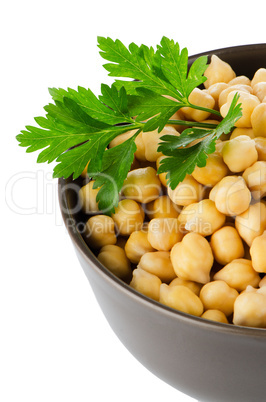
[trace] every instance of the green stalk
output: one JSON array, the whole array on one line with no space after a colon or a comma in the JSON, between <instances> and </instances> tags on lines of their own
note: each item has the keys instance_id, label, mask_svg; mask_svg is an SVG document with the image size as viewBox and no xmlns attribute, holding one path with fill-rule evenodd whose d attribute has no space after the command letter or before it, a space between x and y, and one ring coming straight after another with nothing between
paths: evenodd
<instances>
[{"instance_id":1,"label":"green stalk","mask_svg":"<svg viewBox=\"0 0 266 402\"><path fill-rule=\"evenodd\" d=\"M217 124L208 123L202 122L191 121L177 120L170 120L172 119L168 120L166 124L179 125L191 127L197 127L209 129L216 128L217 126Z\"/></svg>"}]
</instances>

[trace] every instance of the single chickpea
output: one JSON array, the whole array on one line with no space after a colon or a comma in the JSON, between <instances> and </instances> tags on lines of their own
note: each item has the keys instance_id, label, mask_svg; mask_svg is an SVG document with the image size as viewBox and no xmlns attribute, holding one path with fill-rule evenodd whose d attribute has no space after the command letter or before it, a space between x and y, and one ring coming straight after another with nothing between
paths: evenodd
<instances>
[{"instance_id":1,"label":"single chickpea","mask_svg":"<svg viewBox=\"0 0 266 402\"><path fill-rule=\"evenodd\" d=\"M266 328L266 295L254 290L255 291L246 291L242 293L237 297L235 301L234 308L233 323L236 325L261 328Z\"/></svg>"},{"instance_id":2,"label":"single chickpea","mask_svg":"<svg viewBox=\"0 0 266 402\"><path fill-rule=\"evenodd\" d=\"M150 273L140 268L137 268L133 270L133 276L131 281L130 284L131 287L142 294L154 300L159 301L160 287L162 283L160 279L157 276Z\"/></svg>"},{"instance_id":3,"label":"single chickpea","mask_svg":"<svg viewBox=\"0 0 266 402\"><path fill-rule=\"evenodd\" d=\"M266 261L265 257L266 243L266 231L264 231L261 235L256 237L253 241L251 245L250 250L252 264L255 270L256 271L262 273L266 273Z\"/></svg>"},{"instance_id":4,"label":"single chickpea","mask_svg":"<svg viewBox=\"0 0 266 402\"><path fill-rule=\"evenodd\" d=\"M174 204L185 206L198 201L203 198L203 186L199 183L190 175L186 175L186 176L182 182L180 182L174 190L169 186L167 186L168 194L169 198L171 199Z\"/></svg>"},{"instance_id":5,"label":"single chickpea","mask_svg":"<svg viewBox=\"0 0 266 402\"><path fill-rule=\"evenodd\" d=\"M222 213L229 216L233 216L238 215L242 213L247 210L250 204L251 200L251 194L244 180L241 176L226 176L216 185L214 186L209 195L209 198L214 201L217 209Z\"/></svg>"},{"instance_id":6,"label":"single chickpea","mask_svg":"<svg viewBox=\"0 0 266 402\"><path fill-rule=\"evenodd\" d=\"M132 137L137 131L138 130L130 130L115 137L109 144L109 148L112 148L123 143L128 139Z\"/></svg>"},{"instance_id":7,"label":"single chickpea","mask_svg":"<svg viewBox=\"0 0 266 402\"><path fill-rule=\"evenodd\" d=\"M200 168L197 165L192 174L192 176L198 182L203 185L212 187L216 184L225 176L229 173L227 165L224 162L222 156L217 153L213 153L208 155L206 166Z\"/></svg>"},{"instance_id":8,"label":"single chickpea","mask_svg":"<svg viewBox=\"0 0 266 402\"><path fill-rule=\"evenodd\" d=\"M228 317L233 313L234 307L234 303L239 293L238 294L237 290L229 286L225 281L220 280L216 280L205 284L202 288L200 292L200 298L204 306L205 310L213 309L221 311Z\"/></svg>"},{"instance_id":9,"label":"single chickpea","mask_svg":"<svg viewBox=\"0 0 266 402\"><path fill-rule=\"evenodd\" d=\"M181 134L172 126L168 125L167 124L159 134L157 129L156 130L149 132L143 132L142 135L145 151L145 157L147 161L154 162L161 156L163 155L162 152L158 152L157 149L160 142L160 138L165 135L169 135L178 136Z\"/></svg>"},{"instance_id":10,"label":"single chickpea","mask_svg":"<svg viewBox=\"0 0 266 402\"><path fill-rule=\"evenodd\" d=\"M187 233L183 238L181 242L175 244L172 249L170 255L174 270L177 276L183 279L189 280L200 283L205 283L209 282L210 278L210 271L212 267L214 259L210 245L208 241L202 236L196 233Z\"/></svg>"},{"instance_id":11,"label":"single chickpea","mask_svg":"<svg viewBox=\"0 0 266 402\"><path fill-rule=\"evenodd\" d=\"M171 281L169 285L170 287L173 286L185 286L189 288L194 293L198 296L199 296L200 291L202 287L202 284L197 283L193 281L185 280L177 277Z\"/></svg>"},{"instance_id":12,"label":"single chickpea","mask_svg":"<svg viewBox=\"0 0 266 402\"><path fill-rule=\"evenodd\" d=\"M167 283L171 282L176 276L175 272L173 268L172 263L170 259L170 253L166 251L155 251L153 252L148 252L143 255L142 256L139 262L138 267L160 278L161 281Z\"/></svg>"},{"instance_id":13,"label":"single chickpea","mask_svg":"<svg viewBox=\"0 0 266 402\"><path fill-rule=\"evenodd\" d=\"M264 137L255 137L254 139L257 152L258 152L258 160L266 161L266 138Z\"/></svg>"},{"instance_id":14,"label":"single chickpea","mask_svg":"<svg viewBox=\"0 0 266 402\"><path fill-rule=\"evenodd\" d=\"M84 212L88 214L90 213L94 213L98 212L99 213L98 203L96 200L97 195L100 189L101 188L94 189L93 186L95 181L91 181L80 188L78 195L80 204L83 211Z\"/></svg>"},{"instance_id":15,"label":"single chickpea","mask_svg":"<svg viewBox=\"0 0 266 402\"><path fill-rule=\"evenodd\" d=\"M248 136L242 135L228 141L224 146L222 152L222 156L225 163L227 165L231 172L237 173L243 171L257 161L258 155L256 148L255 141Z\"/></svg>"},{"instance_id":16,"label":"single chickpea","mask_svg":"<svg viewBox=\"0 0 266 402\"><path fill-rule=\"evenodd\" d=\"M127 198L137 201L141 203L146 203L150 202L159 197L161 190L161 184L155 169L151 167L142 168L133 170L128 173L127 177L124 182L122 190L123 195Z\"/></svg>"},{"instance_id":17,"label":"single chickpea","mask_svg":"<svg viewBox=\"0 0 266 402\"><path fill-rule=\"evenodd\" d=\"M265 286L266 286L266 275L260 280L259 285L260 289L261 288Z\"/></svg>"},{"instance_id":18,"label":"single chickpea","mask_svg":"<svg viewBox=\"0 0 266 402\"><path fill-rule=\"evenodd\" d=\"M210 109L212 109L215 105L215 101L213 97L207 92L198 88L195 88L190 94L188 98L189 102L192 104ZM211 114L212 113L208 112L187 107L183 107L181 110L187 120L194 120L200 122L207 119Z\"/></svg>"},{"instance_id":19,"label":"single chickpea","mask_svg":"<svg viewBox=\"0 0 266 402\"><path fill-rule=\"evenodd\" d=\"M213 233L211 237L210 243L214 257L214 258L219 264L224 265L238 258L244 257L245 252L243 243L241 238L237 231L234 227L230 226L224 226Z\"/></svg>"},{"instance_id":20,"label":"single chickpea","mask_svg":"<svg viewBox=\"0 0 266 402\"><path fill-rule=\"evenodd\" d=\"M211 56L211 61L206 70L205 71L204 76L208 78L207 79L204 83L205 88L208 88L215 83L222 82L229 83L234 77L235 79L236 75L231 66L227 63L221 60L218 56L214 55Z\"/></svg>"},{"instance_id":21,"label":"single chickpea","mask_svg":"<svg viewBox=\"0 0 266 402\"><path fill-rule=\"evenodd\" d=\"M231 287L235 289L240 292L244 290L249 286L257 287L260 281L260 277L258 273L254 269L251 261L243 258L238 258L233 260L216 273L213 278L215 280L221 280L227 283Z\"/></svg>"},{"instance_id":22,"label":"single chickpea","mask_svg":"<svg viewBox=\"0 0 266 402\"><path fill-rule=\"evenodd\" d=\"M227 114L234 96L237 92L239 94L239 98L236 104L241 103L242 112L242 116L235 122L235 126L238 127L252 127L251 122L251 115L255 107L260 104L259 100L256 96L246 92L239 90L234 90L229 93L227 98L227 102L221 106L220 111L221 114L224 118Z\"/></svg>"},{"instance_id":23,"label":"single chickpea","mask_svg":"<svg viewBox=\"0 0 266 402\"><path fill-rule=\"evenodd\" d=\"M167 187L167 179L166 177L167 173L165 172L163 173L158 174L158 176L160 180L161 184L163 184L163 186ZM160 157L159 156L157 160L156 161L156 167L158 171L160 164L160 163L165 157L164 155Z\"/></svg>"},{"instance_id":24,"label":"single chickpea","mask_svg":"<svg viewBox=\"0 0 266 402\"><path fill-rule=\"evenodd\" d=\"M181 209L175 204L173 203L167 195L164 195L157 198L157 199L146 205L146 212L149 218L149 219L168 218L178 218Z\"/></svg>"},{"instance_id":25,"label":"single chickpea","mask_svg":"<svg viewBox=\"0 0 266 402\"><path fill-rule=\"evenodd\" d=\"M153 219L149 222L148 229L148 240L152 247L157 250L164 251L168 251L172 248L174 244L182 240L183 236L178 220L175 218L156 218L158 219Z\"/></svg>"},{"instance_id":26,"label":"single chickpea","mask_svg":"<svg viewBox=\"0 0 266 402\"><path fill-rule=\"evenodd\" d=\"M115 232L115 225L114 221L111 217L104 215L96 215L91 217L90 217L86 223L85 228L85 234L84 232L85 239L89 246L93 248L100 248L106 245L112 245L116 244L117 240Z\"/></svg>"},{"instance_id":27,"label":"single chickpea","mask_svg":"<svg viewBox=\"0 0 266 402\"><path fill-rule=\"evenodd\" d=\"M266 82L266 68L259 68L255 73L251 81L251 86L254 87L257 83L262 82Z\"/></svg>"},{"instance_id":28,"label":"single chickpea","mask_svg":"<svg viewBox=\"0 0 266 402\"><path fill-rule=\"evenodd\" d=\"M223 82L217 82L208 87L207 92L212 96L215 101L215 104L213 108L216 110L219 110L219 96L222 91L227 88L228 88L228 84Z\"/></svg>"},{"instance_id":29,"label":"single chickpea","mask_svg":"<svg viewBox=\"0 0 266 402\"><path fill-rule=\"evenodd\" d=\"M250 205L248 209L241 214L235 217L235 226L242 239L246 242L249 247L250 247L254 239L262 234L266 228L266 206L264 202L256 202Z\"/></svg>"},{"instance_id":30,"label":"single chickpea","mask_svg":"<svg viewBox=\"0 0 266 402\"><path fill-rule=\"evenodd\" d=\"M254 132L252 128L236 127L232 132L231 137L230 135L230 140L231 140L237 137L242 136L247 136L252 139L256 139L255 138Z\"/></svg>"},{"instance_id":31,"label":"single chickpea","mask_svg":"<svg viewBox=\"0 0 266 402\"><path fill-rule=\"evenodd\" d=\"M126 255L125 250L120 247L116 245L104 245L101 249L98 255L98 260L111 272L118 277L126 281L131 278L131 267L130 262Z\"/></svg>"},{"instance_id":32,"label":"single chickpea","mask_svg":"<svg viewBox=\"0 0 266 402\"><path fill-rule=\"evenodd\" d=\"M245 170L242 176L244 179L248 187L251 192L252 196L255 200L259 200L260 199L266 195L266 161L258 161Z\"/></svg>"},{"instance_id":33,"label":"single chickpea","mask_svg":"<svg viewBox=\"0 0 266 402\"><path fill-rule=\"evenodd\" d=\"M125 244L125 248L124 246L125 252L127 257L132 263L137 264L139 263L140 259L145 253L155 251L153 247L151 245L148 240L148 231L139 230L131 233Z\"/></svg>"},{"instance_id":34,"label":"single chickpea","mask_svg":"<svg viewBox=\"0 0 266 402\"><path fill-rule=\"evenodd\" d=\"M247 76L243 75L239 76L237 76L230 81L229 82L228 84L231 85L239 85L237 84L249 85L249 86L251 85L251 81Z\"/></svg>"},{"instance_id":35,"label":"single chickpea","mask_svg":"<svg viewBox=\"0 0 266 402\"><path fill-rule=\"evenodd\" d=\"M143 224L144 218L144 212L141 206L136 201L128 199L124 199L119 202L117 207L115 209L115 213L112 214L112 217L115 223L117 231L120 235L129 235L133 232L141 229Z\"/></svg>"},{"instance_id":36,"label":"single chickpea","mask_svg":"<svg viewBox=\"0 0 266 402\"><path fill-rule=\"evenodd\" d=\"M146 162L145 149L145 145L143 139L143 132L142 132L136 137L135 142L137 149L134 154L137 159L137 160Z\"/></svg>"},{"instance_id":37,"label":"single chickpea","mask_svg":"<svg viewBox=\"0 0 266 402\"><path fill-rule=\"evenodd\" d=\"M228 96L232 91L236 92L241 91L251 94L252 92L252 88L248 85L239 84L235 85L229 85L222 91L221 92L219 96L218 103L219 109L227 102Z\"/></svg>"},{"instance_id":38,"label":"single chickpea","mask_svg":"<svg viewBox=\"0 0 266 402\"><path fill-rule=\"evenodd\" d=\"M160 296L159 301L163 304L174 309L181 311L185 313L197 316L201 316L203 312L203 305L199 297L195 295L195 293L185 286L180 285L178 286L169 286L166 284L162 284L160 287Z\"/></svg>"},{"instance_id":39,"label":"single chickpea","mask_svg":"<svg viewBox=\"0 0 266 402\"><path fill-rule=\"evenodd\" d=\"M259 82L253 86L253 94L258 97L262 103L266 95L266 82Z\"/></svg>"},{"instance_id":40,"label":"single chickpea","mask_svg":"<svg viewBox=\"0 0 266 402\"><path fill-rule=\"evenodd\" d=\"M255 137L266 137L266 103L259 103L254 109L251 115L251 123L252 127Z\"/></svg>"},{"instance_id":41,"label":"single chickpea","mask_svg":"<svg viewBox=\"0 0 266 402\"><path fill-rule=\"evenodd\" d=\"M199 202L191 204L183 209L180 214L178 219L182 228L183 232L185 228L186 231L197 233L205 237L210 235L220 228L225 223L226 217L224 214L217 210L214 201L209 199L205 199Z\"/></svg>"},{"instance_id":42,"label":"single chickpea","mask_svg":"<svg viewBox=\"0 0 266 402\"><path fill-rule=\"evenodd\" d=\"M228 324L229 323L227 318L225 314L223 312L216 309L208 309L210 310L206 310L201 316L201 318L202 318L213 321L217 322L224 323Z\"/></svg>"}]
</instances>

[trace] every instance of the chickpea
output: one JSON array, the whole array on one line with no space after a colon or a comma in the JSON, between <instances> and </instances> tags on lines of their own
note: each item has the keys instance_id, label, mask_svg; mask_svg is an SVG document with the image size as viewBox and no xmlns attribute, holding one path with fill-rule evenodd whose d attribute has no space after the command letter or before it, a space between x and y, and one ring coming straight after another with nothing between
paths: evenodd
<instances>
[{"instance_id":1,"label":"chickpea","mask_svg":"<svg viewBox=\"0 0 266 402\"><path fill-rule=\"evenodd\" d=\"M150 273L140 268L138 268L133 270L133 276L131 281L130 284L131 287L142 294L154 300L159 301L159 298L161 281L157 276Z\"/></svg>"},{"instance_id":2,"label":"chickpea","mask_svg":"<svg viewBox=\"0 0 266 402\"><path fill-rule=\"evenodd\" d=\"M166 187L167 187L167 179L166 177L167 173L165 172L163 173L161 173L158 175L161 183L162 184ZM165 158L165 156L160 156L162 157L158 157L157 161L156 159L156 165L158 171L160 164L161 160Z\"/></svg>"},{"instance_id":3,"label":"chickpea","mask_svg":"<svg viewBox=\"0 0 266 402\"><path fill-rule=\"evenodd\" d=\"M160 138L165 135L171 135L178 136L180 135L174 127L167 124L159 134L157 129L156 130L149 132L144 132L142 133L142 137L145 149L145 159L151 162L156 162L157 158L163 155L162 152L158 152L157 149L160 142Z\"/></svg>"},{"instance_id":4,"label":"chickpea","mask_svg":"<svg viewBox=\"0 0 266 402\"><path fill-rule=\"evenodd\" d=\"M180 214L178 219L180 223L181 227L188 231L197 233L203 236L209 236L218 229L224 224L226 219L225 215L218 211L213 200L205 199L199 202L191 204L183 209Z\"/></svg>"},{"instance_id":5,"label":"chickpea","mask_svg":"<svg viewBox=\"0 0 266 402\"><path fill-rule=\"evenodd\" d=\"M208 155L206 166L200 168L197 165L192 174L192 176L198 182L203 185L212 187L216 184L225 176L229 173L227 165L224 162L222 156L217 153L213 153Z\"/></svg>"},{"instance_id":6,"label":"chickpea","mask_svg":"<svg viewBox=\"0 0 266 402\"><path fill-rule=\"evenodd\" d=\"M109 148L112 148L123 143L124 142L128 139L132 137L137 131L138 130L130 130L115 137L109 144Z\"/></svg>"},{"instance_id":7,"label":"chickpea","mask_svg":"<svg viewBox=\"0 0 266 402\"><path fill-rule=\"evenodd\" d=\"M237 137L242 136L247 136L252 139L256 139L255 138L254 132L252 128L236 127L232 132L231 137L230 135L230 140L231 140ZM256 147L256 144L255 145Z\"/></svg>"},{"instance_id":8,"label":"chickpea","mask_svg":"<svg viewBox=\"0 0 266 402\"><path fill-rule=\"evenodd\" d=\"M251 86L254 87L257 83L262 82L266 82L266 68L259 68L255 73L251 81Z\"/></svg>"},{"instance_id":9,"label":"chickpea","mask_svg":"<svg viewBox=\"0 0 266 402\"><path fill-rule=\"evenodd\" d=\"M190 94L188 98L189 102L192 104L211 109L213 109L215 102L214 98L207 92L198 88L195 88ZM183 107L181 110L187 120L194 120L200 122L207 119L211 114L210 112L195 109L188 107Z\"/></svg>"},{"instance_id":10,"label":"chickpea","mask_svg":"<svg viewBox=\"0 0 266 402\"><path fill-rule=\"evenodd\" d=\"M86 223L85 230L85 239L89 246L93 248L100 248L106 245L112 245L116 244L117 240L115 232L115 226L114 221L111 217L104 215L96 215L91 217L90 217Z\"/></svg>"},{"instance_id":11,"label":"chickpea","mask_svg":"<svg viewBox=\"0 0 266 402\"><path fill-rule=\"evenodd\" d=\"M223 312L216 309L208 309L210 310L206 310L201 316L202 318L213 321L218 322L224 323L228 324L229 323L227 318L225 314Z\"/></svg>"},{"instance_id":12,"label":"chickpea","mask_svg":"<svg viewBox=\"0 0 266 402\"><path fill-rule=\"evenodd\" d=\"M259 284L259 286L260 288L266 286L266 274L261 280Z\"/></svg>"},{"instance_id":13,"label":"chickpea","mask_svg":"<svg viewBox=\"0 0 266 402\"><path fill-rule=\"evenodd\" d=\"M253 241L250 248L250 252L251 256L252 264L256 272L266 273L266 261L265 257L266 241L266 231L264 231L261 235L256 237Z\"/></svg>"},{"instance_id":14,"label":"chickpea","mask_svg":"<svg viewBox=\"0 0 266 402\"><path fill-rule=\"evenodd\" d=\"M164 195L157 198L157 199L146 205L146 212L150 219L167 218L178 218L180 210L177 205L173 203L167 195Z\"/></svg>"},{"instance_id":15,"label":"chickpea","mask_svg":"<svg viewBox=\"0 0 266 402\"><path fill-rule=\"evenodd\" d=\"M169 286L166 284L162 284L160 287L160 296L159 301L163 304L174 309L181 311L185 313L197 316L201 316L203 312L203 305L199 297L194 294L188 287L184 286Z\"/></svg>"},{"instance_id":16,"label":"chickpea","mask_svg":"<svg viewBox=\"0 0 266 402\"><path fill-rule=\"evenodd\" d=\"M259 82L253 86L253 94L258 97L262 103L266 95L266 82Z\"/></svg>"},{"instance_id":17,"label":"chickpea","mask_svg":"<svg viewBox=\"0 0 266 402\"><path fill-rule=\"evenodd\" d=\"M79 201L81 208L86 214L93 213L99 212L98 203L96 200L97 195L100 189L101 188L93 189L94 181L90 181L90 182L80 188L78 195Z\"/></svg>"},{"instance_id":18,"label":"chickpea","mask_svg":"<svg viewBox=\"0 0 266 402\"><path fill-rule=\"evenodd\" d=\"M131 262L135 264L139 263L141 257L144 253L155 251L153 247L151 245L148 240L148 233L147 231L139 230L140 231L136 231L132 232L126 242L125 247L125 252L128 258Z\"/></svg>"},{"instance_id":19,"label":"chickpea","mask_svg":"<svg viewBox=\"0 0 266 402\"><path fill-rule=\"evenodd\" d=\"M117 207L115 209L115 213L112 214L112 217L115 223L117 231L120 235L129 235L133 232L141 229L143 224L144 218L144 212L141 206L136 201L128 199L124 199L119 202Z\"/></svg>"},{"instance_id":20,"label":"chickpea","mask_svg":"<svg viewBox=\"0 0 266 402\"><path fill-rule=\"evenodd\" d=\"M218 103L219 108L221 108L227 102L228 96L232 91L237 92L242 91L250 94L251 92L252 94L252 89L250 86L241 84L236 84L238 85L231 85L226 88L222 91L221 92L219 96Z\"/></svg>"},{"instance_id":21,"label":"chickpea","mask_svg":"<svg viewBox=\"0 0 266 402\"><path fill-rule=\"evenodd\" d=\"M251 199L251 194L244 180L241 176L226 176L216 185L214 186L209 195L209 198L214 201L217 209L222 213L229 216L233 216L241 214L248 209Z\"/></svg>"},{"instance_id":22,"label":"chickpea","mask_svg":"<svg viewBox=\"0 0 266 402\"><path fill-rule=\"evenodd\" d=\"M193 281L185 280L177 277L171 281L169 285L170 287L173 286L185 286L189 288L191 290L198 296L199 296L200 291L202 287L202 284L197 283Z\"/></svg>"},{"instance_id":23,"label":"chickpea","mask_svg":"<svg viewBox=\"0 0 266 402\"><path fill-rule=\"evenodd\" d=\"M249 247L250 247L254 239L262 234L266 228L266 207L264 202L257 202L250 205L248 209L240 215L236 216L235 221L235 226L242 239L246 242Z\"/></svg>"},{"instance_id":24,"label":"chickpea","mask_svg":"<svg viewBox=\"0 0 266 402\"><path fill-rule=\"evenodd\" d=\"M255 141L248 136L242 135L228 141L224 146L222 152L222 156L225 163L228 167L230 171L236 173L241 172L250 166L255 162L256 162L258 158L258 154L256 148Z\"/></svg>"},{"instance_id":25,"label":"chickpea","mask_svg":"<svg viewBox=\"0 0 266 402\"><path fill-rule=\"evenodd\" d=\"M260 199L266 195L266 161L257 161L251 166L245 170L242 176L244 179L248 187L251 192L252 196L255 200L259 200Z\"/></svg>"},{"instance_id":26,"label":"chickpea","mask_svg":"<svg viewBox=\"0 0 266 402\"><path fill-rule=\"evenodd\" d=\"M256 106L260 104L259 100L256 96L246 92L238 90L234 90L229 93L227 98L227 102L221 106L220 111L221 114L224 118L227 114L234 96L237 92L240 95L238 100L237 103L241 103L242 113L242 115L239 120L236 121L235 124L236 127L252 127L251 122L251 115Z\"/></svg>"},{"instance_id":27,"label":"chickpea","mask_svg":"<svg viewBox=\"0 0 266 402\"><path fill-rule=\"evenodd\" d=\"M170 259L170 253L166 251L153 251L155 252L150 252L143 254L139 262L138 267L160 278L161 281L167 283L171 282L176 276L175 272L173 268L172 263Z\"/></svg>"},{"instance_id":28,"label":"chickpea","mask_svg":"<svg viewBox=\"0 0 266 402\"><path fill-rule=\"evenodd\" d=\"M130 262L126 255L125 250L120 247L116 245L106 245L102 247L98 255L99 261L111 272L118 277L122 279L127 280L131 277L131 269Z\"/></svg>"},{"instance_id":29,"label":"chickpea","mask_svg":"<svg viewBox=\"0 0 266 402\"><path fill-rule=\"evenodd\" d=\"M214 108L215 110L219 110L219 96L222 91L227 88L228 88L228 84L223 82L217 82L208 87L207 92L212 96L215 101Z\"/></svg>"},{"instance_id":30,"label":"chickpea","mask_svg":"<svg viewBox=\"0 0 266 402\"><path fill-rule=\"evenodd\" d=\"M259 103L254 109L251 115L251 123L255 137L266 137L266 103Z\"/></svg>"},{"instance_id":31,"label":"chickpea","mask_svg":"<svg viewBox=\"0 0 266 402\"><path fill-rule=\"evenodd\" d=\"M234 303L239 293L238 294L237 290L229 286L225 281L220 280L216 280L205 284L202 288L200 292L200 298L204 306L205 310L213 309L221 311L228 317L233 313L234 307Z\"/></svg>"},{"instance_id":32,"label":"chickpea","mask_svg":"<svg viewBox=\"0 0 266 402\"><path fill-rule=\"evenodd\" d=\"M178 220L175 218L156 218L158 219L153 219L149 222L148 229L148 240L152 247L157 250L164 251L169 251L173 246L173 245L181 240L183 236Z\"/></svg>"},{"instance_id":33,"label":"chickpea","mask_svg":"<svg viewBox=\"0 0 266 402\"><path fill-rule=\"evenodd\" d=\"M254 139L257 152L258 152L258 160L266 161L266 138L264 137L255 137Z\"/></svg>"},{"instance_id":34,"label":"chickpea","mask_svg":"<svg viewBox=\"0 0 266 402\"><path fill-rule=\"evenodd\" d=\"M211 61L209 65L205 71L204 76L208 78L207 79L204 83L205 88L208 88L215 83L222 82L229 83L234 77L235 79L236 75L231 66L227 63L221 60L218 56L214 55L211 56Z\"/></svg>"},{"instance_id":35,"label":"chickpea","mask_svg":"<svg viewBox=\"0 0 266 402\"><path fill-rule=\"evenodd\" d=\"M169 197L172 201L174 204L185 206L198 201L202 198L203 194L203 186L196 181L191 175L186 175L186 176L182 182L181 181L173 191L170 187L171 186L167 186L168 194Z\"/></svg>"},{"instance_id":36,"label":"chickpea","mask_svg":"<svg viewBox=\"0 0 266 402\"><path fill-rule=\"evenodd\" d=\"M266 294L260 293L254 289L254 291L246 291L242 293L237 297L235 301L234 308L233 323L236 325L246 326L251 327L266 328Z\"/></svg>"},{"instance_id":37,"label":"chickpea","mask_svg":"<svg viewBox=\"0 0 266 402\"><path fill-rule=\"evenodd\" d=\"M161 190L161 184L155 169L151 167L142 168L133 170L129 172L125 180L123 185L122 192L125 197L133 199L141 203L146 203L150 202L159 197Z\"/></svg>"},{"instance_id":38,"label":"chickpea","mask_svg":"<svg viewBox=\"0 0 266 402\"><path fill-rule=\"evenodd\" d=\"M170 255L173 267L177 276L183 279L189 280L200 283L207 283L210 279L210 271L212 267L214 261L212 251L209 242L202 236L196 233L187 233L183 238L181 242L175 244L172 249Z\"/></svg>"},{"instance_id":39,"label":"chickpea","mask_svg":"<svg viewBox=\"0 0 266 402\"><path fill-rule=\"evenodd\" d=\"M237 85L241 84L250 86L251 85L251 81L247 76L241 75L242 76L237 76L230 81L229 82L228 84L231 85Z\"/></svg>"},{"instance_id":40,"label":"chickpea","mask_svg":"<svg viewBox=\"0 0 266 402\"><path fill-rule=\"evenodd\" d=\"M182 113L181 109L179 109L171 116L171 120L185 120L184 114ZM181 133L186 127L186 126L178 124L173 124L173 126L177 131ZM173 98L171 99L177 101L175 100L177 99Z\"/></svg>"},{"instance_id":41,"label":"chickpea","mask_svg":"<svg viewBox=\"0 0 266 402\"><path fill-rule=\"evenodd\" d=\"M241 238L237 231L234 227L230 226L224 226L213 233L211 237L210 243L214 257L214 258L219 264L224 265L238 258L244 257L245 252L243 243Z\"/></svg>"},{"instance_id":42,"label":"chickpea","mask_svg":"<svg viewBox=\"0 0 266 402\"><path fill-rule=\"evenodd\" d=\"M231 287L235 289L240 292L244 290L249 286L257 287L260 281L260 277L258 273L254 269L251 261L243 258L238 258L233 260L216 273L213 278L215 280L221 280L227 283Z\"/></svg>"}]
</instances>

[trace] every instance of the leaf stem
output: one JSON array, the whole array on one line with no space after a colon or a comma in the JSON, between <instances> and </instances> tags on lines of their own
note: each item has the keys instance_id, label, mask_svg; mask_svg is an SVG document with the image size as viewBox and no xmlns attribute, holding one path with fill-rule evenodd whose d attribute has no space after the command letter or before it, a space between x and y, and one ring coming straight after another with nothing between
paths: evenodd
<instances>
[{"instance_id":1,"label":"leaf stem","mask_svg":"<svg viewBox=\"0 0 266 402\"><path fill-rule=\"evenodd\" d=\"M188 103L188 107L199 110L204 111L209 113L214 114L220 117L222 117L220 112L216 110L207 108L192 104L189 101Z\"/></svg>"},{"instance_id":2,"label":"leaf stem","mask_svg":"<svg viewBox=\"0 0 266 402\"><path fill-rule=\"evenodd\" d=\"M208 123L202 122L191 121L169 119L166 124L179 125L191 127L199 127L209 129L215 129L217 126L217 124Z\"/></svg>"}]
</instances>

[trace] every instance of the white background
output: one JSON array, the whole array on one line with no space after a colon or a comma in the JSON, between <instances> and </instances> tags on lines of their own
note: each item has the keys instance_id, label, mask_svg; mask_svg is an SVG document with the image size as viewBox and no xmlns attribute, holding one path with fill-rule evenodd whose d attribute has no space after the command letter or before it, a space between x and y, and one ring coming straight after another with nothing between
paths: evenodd
<instances>
[{"instance_id":1,"label":"white background","mask_svg":"<svg viewBox=\"0 0 266 402\"><path fill-rule=\"evenodd\" d=\"M89 284L79 264L61 219L57 201L57 182L51 178L53 165L36 165L37 154L26 154L24 148L19 147L14 137L27 125L34 124L33 117L45 114L42 107L50 101L47 87L75 88L79 85L91 88L98 95L101 82L110 83L97 50L97 36L109 36L114 39L119 38L127 45L131 42L156 46L163 35L174 39L189 50L189 54L234 45L266 42L265 13L259 0L249 3L234 1L188 1L136 2L114 1L49 0L43 1L11 1L1 6L0 15L1 44L0 83L1 206L0 319L0 402L83 402L88 401L99 402L115 398L117 402L150 401L194 401L189 397L182 394L155 377L136 361L118 340L110 328L97 304Z\"/></svg>"}]
</instances>

